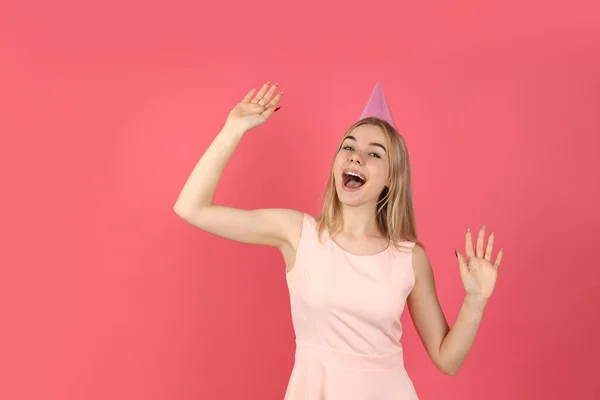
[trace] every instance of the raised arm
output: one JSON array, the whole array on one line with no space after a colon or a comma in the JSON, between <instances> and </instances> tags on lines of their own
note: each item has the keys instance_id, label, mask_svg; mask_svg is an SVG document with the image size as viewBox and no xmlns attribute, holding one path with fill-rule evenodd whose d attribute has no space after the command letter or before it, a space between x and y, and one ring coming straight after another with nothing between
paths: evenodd
<instances>
[{"instance_id":1,"label":"raised arm","mask_svg":"<svg viewBox=\"0 0 600 400\"><path fill-rule=\"evenodd\" d=\"M277 83L269 88L270 84L266 83L258 90L252 89L241 102L232 109L223 127L198 162L186 182L174 206L174 210L182 219L204 231L227 239L252 244L267 245L280 248L284 243L293 243L300 229L302 222L302 215L299 211L283 209L269 209L243 210L214 204L213 199L216 188L227 163L242 139L248 131L266 122L276 109L283 93L275 94Z\"/></svg>"},{"instance_id":2,"label":"raised arm","mask_svg":"<svg viewBox=\"0 0 600 400\"><path fill-rule=\"evenodd\" d=\"M473 250L470 230L466 234L466 260L457 252L460 273L466 293L463 303L453 327L449 327L438 300L432 268L424 249L417 245L413 251L413 266L415 273L415 285L408 299L408 307L417 331L431 359L439 370L449 375L455 375L463 364L472 347L482 319L485 306L494 289L497 276L497 271L503 253L502 249L498 254L494 264L491 263L491 256L494 239L494 233L490 236L485 253L483 251L485 228L481 227L478 237L476 251Z\"/></svg>"}]
</instances>

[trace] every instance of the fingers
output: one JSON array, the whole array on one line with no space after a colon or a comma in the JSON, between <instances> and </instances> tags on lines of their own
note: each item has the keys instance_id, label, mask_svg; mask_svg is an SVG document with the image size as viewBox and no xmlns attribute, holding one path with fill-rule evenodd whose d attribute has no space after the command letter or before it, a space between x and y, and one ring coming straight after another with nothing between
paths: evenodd
<instances>
[{"instance_id":1,"label":"fingers","mask_svg":"<svg viewBox=\"0 0 600 400\"><path fill-rule=\"evenodd\" d=\"M267 108L276 107L280 101L283 95L283 92L279 92L266 106Z\"/></svg>"},{"instance_id":2,"label":"fingers","mask_svg":"<svg viewBox=\"0 0 600 400\"><path fill-rule=\"evenodd\" d=\"M270 85L270 81L268 81L262 86L256 95L251 101L251 103L262 105L266 104L267 100L263 102L263 98L267 92L267 89L268 91Z\"/></svg>"},{"instance_id":3,"label":"fingers","mask_svg":"<svg viewBox=\"0 0 600 400\"><path fill-rule=\"evenodd\" d=\"M487 261L491 263L491 259L493 248L493 247L495 236L494 232L492 232L489 237L484 258Z\"/></svg>"},{"instance_id":4,"label":"fingers","mask_svg":"<svg viewBox=\"0 0 600 400\"><path fill-rule=\"evenodd\" d=\"M260 115L263 121L267 120L277 109L274 107L267 107Z\"/></svg>"},{"instance_id":5,"label":"fingers","mask_svg":"<svg viewBox=\"0 0 600 400\"><path fill-rule=\"evenodd\" d=\"M469 271L467 264L465 260L461 254L455 250L455 253L458 259L459 267L461 273L468 273Z\"/></svg>"},{"instance_id":6,"label":"fingers","mask_svg":"<svg viewBox=\"0 0 600 400\"><path fill-rule=\"evenodd\" d=\"M273 113L279 109L281 107L277 107L277 106L281 99L283 95L283 92L279 92L267 105L266 103L265 109L261 114L262 116L267 118Z\"/></svg>"},{"instance_id":7,"label":"fingers","mask_svg":"<svg viewBox=\"0 0 600 400\"><path fill-rule=\"evenodd\" d=\"M495 234L493 231L489 236L486 247L485 251L485 255L483 249L485 241L485 232L486 228L484 224L480 229L478 235L476 246L476 251L474 255L473 253L472 236L469 228L465 236L465 241L467 260L468 262L472 258L482 258L491 263L492 254L494 245L495 238ZM495 266L499 265L502 255L503 251L501 250L498 254Z\"/></svg>"},{"instance_id":8,"label":"fingers","mask_svg":"<svg viewBox=\"0 0 600 400\"><path fill-rule=\"evenodd\" d=\"M271 100L274 94L278 87L278 83L275 83L266 93L263 97L263 98L259 100L258 104L262 106L267 106L267 105Z\"/></svg>"},{"instance_id":9,"label":"fingers","mask_svg":"<svg viewBox=\"0 0 600 400\"><path fill-rule=\"evenodd\" d=\"M269 118L273 113L277 111L280 107L277 107L277 105L281 99L283 95L283 93L279 93L267 104L265 110L261 113L261 117L265 119L265 120Z\"/></svg>"},{"instance_id":10,"label":"fingers","mask_svg":"<svg viewBox=\"0 0 600 400\"><path fill-rule=\"evenodd\" d=\"M256 92L257 89L256 88L252 88L247 94L242 101L242 103L245 103L250 102L250 101Z\"/></svg>"},{"instance_id":11,"label":"fingers","mask_svg":"<svg viewBox=\"0 0 600 400\"><path fill-rule=\"evenodd\" d=\"M476 257L478 258L482 258L483 256L483 251L485 232L485 225L483 225L480 229L478 235L476 246Z\"/></svg>"},{"instance_id":12,"label":"fingers","mask_svg":"<svg viewBox=\"0 0 600 400\"><path fill-rule=\"evenodd\" d=\"M467 259L475 257L474 256L473 245L472 241L472 237L470 229L467 229L467 231L465 237L465 246Z\"/></svg>"},{"instance_id":13,"label":"fingers","mask_svg":"<svg viewBox=\"0 0 600 400\"><path fill-rule=\"evenodd\" d=\"M494 267L497 268L498 268L502 259L502 258L504 252L502 248L498 253L496 257L496 259L494 263Z\"/></svg>"}]
</instances>

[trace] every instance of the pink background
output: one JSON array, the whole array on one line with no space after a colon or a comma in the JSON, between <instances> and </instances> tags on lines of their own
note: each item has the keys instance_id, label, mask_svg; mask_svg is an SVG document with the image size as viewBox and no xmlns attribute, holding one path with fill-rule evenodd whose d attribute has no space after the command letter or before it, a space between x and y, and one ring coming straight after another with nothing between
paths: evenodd
<instances>
[{"instance_id":1,"label":"pink background","mask_svg":"<svg viewBox=\"0 0 600 400\"><path fill-rule=\"evenodd\" d=\"M251 88L268 79L280 82L286 98L270 123L246 136L225 172L215 200L236 207L291 207L316 214L335 146L344 129L358 117L377 80L381 81L394 116L411 150L419 234L428 247L443 308L453 324L464 294L453 251L462 245L464 229L487 224L506 251L497 288L487 310L475 346L457 377L438 373L426 355L406 312L404 339L407 368L422 399L599 399L598 371L600 323L599 209L600 11L596 1L421 2L371 1L354 5L341 1L318 2L116 1L2 1L0 12L0 119L2 172L0 314L0 398L8 400L282 399L292 365L294 347L283 261L277 250L240 244L209 236L178 219L171 208L186 178L221 126L229 110Z\"/></svg>"}]
</instances>

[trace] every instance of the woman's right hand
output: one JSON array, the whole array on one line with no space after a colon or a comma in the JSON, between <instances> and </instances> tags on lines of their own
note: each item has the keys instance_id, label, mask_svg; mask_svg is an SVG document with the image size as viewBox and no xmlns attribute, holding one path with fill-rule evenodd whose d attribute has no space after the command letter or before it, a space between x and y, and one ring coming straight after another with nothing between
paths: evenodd
<instances>
[{"instance_id":1,"label":"woman's right hand","mask_svg":"<svg viewBox=\"0 0 600 400\"><path fill-rule=\"evenodd\" d=\"M266 82L258 92L256 88L251 90L240 103L233 108L226 121L226 126L239 131L243 132L259 126L268 120L269 118L277 108L283 94L282 91L275 96L273 96L278 87L277 83L269 88L270 82Z\"/></svg>"}]
</instances>

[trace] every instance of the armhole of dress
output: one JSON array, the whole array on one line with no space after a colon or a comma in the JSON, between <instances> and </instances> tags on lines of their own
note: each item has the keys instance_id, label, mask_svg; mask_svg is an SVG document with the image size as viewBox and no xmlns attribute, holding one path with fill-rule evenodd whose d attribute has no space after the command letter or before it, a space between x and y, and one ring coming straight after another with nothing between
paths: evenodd
<instances>
[{"instance_id":1,"label":"armhole of dress","mask_svg":"<svg viewBox=\"0 0 600 400\"><path fill-rule=\"evenodd\" d=\"M309 232L310 226L309 215L303 212L303 217L300 235L299 240L297 244L295 260L291 270L286 269L286 273L289 274L298 269L301 259L302 251L305 246L304 242L307 240L307 236Z\"/></svg>"},{"instance_id":2,"label":"armhole of dress","mask_svg":"<svg viewBox=\"0 0 600 400\"><path fill-rule=\"evenodd\" d=\"M410 244L409 267L412 284L411 285L411 292L414 287L416 283L416 276L413 263L414 249L415 251L416 243L414 242L405 242Z\"/></svg>"}]
</instances>

